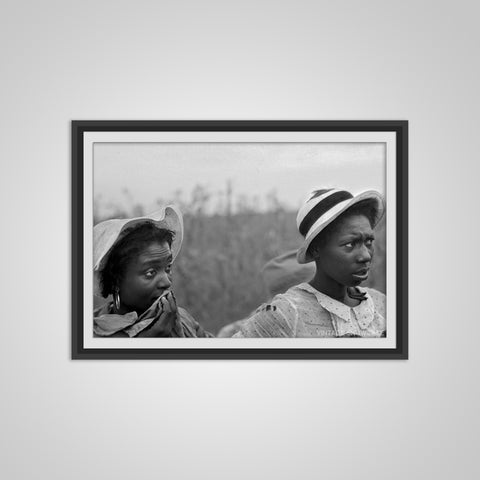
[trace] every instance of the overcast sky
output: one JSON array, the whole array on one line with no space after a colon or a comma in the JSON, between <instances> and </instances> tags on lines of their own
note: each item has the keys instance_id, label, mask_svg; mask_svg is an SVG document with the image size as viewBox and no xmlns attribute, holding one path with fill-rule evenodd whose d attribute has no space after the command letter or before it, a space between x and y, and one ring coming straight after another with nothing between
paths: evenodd
<instances>
[{"instance_id":1,"label":"overcast sky","mask_svg":"<svg viewBox=\"0 0 480 480\"><path fill-rule=\"evenodd\" d=\"M313 188L340 187L355 193L371 189L385 193L385 145L381 143L94 143L94 196L101 194L102 203L126 204L125 188L130 192L132 202L142 204L148 211L153 210L159 197L168 200L174 197L174 192L181 189L187 199L195 185L202 185L214 193L224 191L228 180L232 182L234 196L242 195L259 197L259 208L263 207L262 201L267 193L275 190L278 198L287 207L296 210L307 195Z\"/></svg>"}]
</instances>

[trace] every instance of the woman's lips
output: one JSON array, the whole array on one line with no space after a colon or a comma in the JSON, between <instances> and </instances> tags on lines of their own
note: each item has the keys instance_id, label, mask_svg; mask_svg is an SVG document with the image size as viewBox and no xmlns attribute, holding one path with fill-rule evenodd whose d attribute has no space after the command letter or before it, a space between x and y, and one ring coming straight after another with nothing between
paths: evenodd
<instances>
[{"instance_id":1,"label":"woman's lips","mask_svg":"<svg viewBox=\"0 0 480 480\"><path fill-rule=\"evenodd\" d=\"M353 277L360 280L365 280L368 278L369 272L369 268L365 268L360 270L359 270L352 274Z\"/></svg>"}]
</instances>

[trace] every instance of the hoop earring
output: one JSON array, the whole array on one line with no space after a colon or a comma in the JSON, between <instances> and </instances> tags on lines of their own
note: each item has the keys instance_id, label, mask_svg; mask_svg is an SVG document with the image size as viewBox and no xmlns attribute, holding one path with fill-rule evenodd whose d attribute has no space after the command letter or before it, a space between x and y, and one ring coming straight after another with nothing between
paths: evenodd
<instances>
[{"instance_id":1,"label":"hoop earring","mask_svg":"<svg viewBox=\"0 0 480 480\"><path fill-rule=\"evenodd\" d=\"M114 307L117 312L119 311L121 306L121 302L118 288L114 290L113 297L113 301Z\"/></svg>"}]
</instances>

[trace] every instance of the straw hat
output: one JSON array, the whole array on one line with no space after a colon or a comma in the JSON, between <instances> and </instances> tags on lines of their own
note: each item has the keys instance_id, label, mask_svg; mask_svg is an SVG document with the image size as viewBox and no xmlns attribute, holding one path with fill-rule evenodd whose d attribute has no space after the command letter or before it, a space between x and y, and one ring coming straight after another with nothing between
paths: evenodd
<instances>
[{"instance_id":1,"label":"straw hat","mask_svg":"<svg viewBox=\"0 0 480 480\"><path fill-rule=\"evenodd\" d=\"M174 232L174 238L172 242L171 249L173 260L176 258L180 250L183 238L183 221L182 214L176 206L168 205L148 215L129 219L113 219L102 222L94 226L93 233L93 259L94 281L94 293L100 296L99 274L103 269L113 248L118 241L123 238L130 228L145 223L152 223L160 229L167 229Z\"/></svg>"},{"instance_id":2,"label":"straw hat","mask_svg":"<svg viewBox=\"0 0 480 480\"><path fill-rule=\"evenodd\" d=\"M302 264L310 262L314 260L308 253L308 249L311 243L325 227L331 223L343 213L356 204L364 200L372 200L375 207L375 213L374 226L376 226L383 215L385 210L385 203L381 194L373 190L363 192L355 196L348 191L336 189L322 189L312 191L303 205L300 209L297 215L297 228L304 238L304 242L297 252L297 261Z\"/></svg>"}]
</instances>

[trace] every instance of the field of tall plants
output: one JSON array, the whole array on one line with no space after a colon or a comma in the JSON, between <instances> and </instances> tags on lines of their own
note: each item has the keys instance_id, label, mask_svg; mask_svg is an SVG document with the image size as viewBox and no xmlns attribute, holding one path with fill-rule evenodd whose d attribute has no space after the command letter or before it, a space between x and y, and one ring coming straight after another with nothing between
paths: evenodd
<instances>
[{"instance_id":1,"label":"field of tall plants","mask_svg":"<svg viewBox=\"0 0 480 480\"><path fill-rule=\"evenodd\" d=\"M295 224L296 213L279 202L273 191L261 199L236 195L228 182L224 191L213 193L200 185L188 194L178 191L172 199L157 199L158 205L174 203L180 207L184 217L184 239L181 251L175 262L173 275L174 289L179 305L185 308L209 331L215 334L226 324L247 316L259 305L269 299L260 273L264 264L275 256L298 247L302 241ZM108 204L99 196L95 198L94 223L111 218L127 218L148 213L143 206L138 204L125 192L128 201L120 206ZM385 226L383 221L376 230L375 257L370 277L365 284L385 292Z\"/></svg>"}]
</instances>

